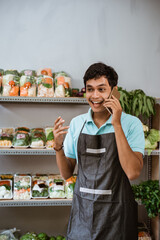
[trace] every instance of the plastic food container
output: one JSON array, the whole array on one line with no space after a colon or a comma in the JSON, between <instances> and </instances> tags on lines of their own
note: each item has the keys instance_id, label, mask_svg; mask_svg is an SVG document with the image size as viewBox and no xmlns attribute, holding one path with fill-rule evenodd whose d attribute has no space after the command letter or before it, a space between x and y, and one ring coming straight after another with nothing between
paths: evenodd
<instances>
[{"instance_id":1,"label":"plastic food container","mask_svg":"<svg viewBox=\"0 0 160 240\"><path fill-rule=\"evenodd\" d=\"M45 127L46 141L46 148L49 149L53 149L55 144L53 132L53 127L47 127L46 129Z\"/></svg>"},{"instance_id":2,"label":"plastic food container","mask_svg":"<svg viewBox=\"0 0 160 240\"><path fill-rule=\"evenodd\" d=\"M31 132L31 142L30 147L33 148L45 148L46 138L44 131L44 130L45 129L41 130L37 128L38 129L32 129Z\"/></svg>"},{"instance_id":3,"label":"plastic food container","mask_svg":"<svg viewBox=\"0 0 160 240\"><path fill-rule=\"evenodd\" d=\"M36 176L32 176L32 198L48 198L48 176L46 175L34 175Z\"/></svg>"},{"instance_id":4,"label":"plastic food container","mask_svg":"<svg viewBox=\"0 0 160 240\"><path fill-rule=\"evenodd\" d=\"M19 96L19 78L20 80L19 76L16 75L16 76L12 74L6 74L8 75L4 75L2 81L2 96Z\"/></svg>"},{"instance_id":5,"label":"plastic food container","mask_svg":"<svg viewBox=\"0 0 160 240\"><path fill-rule=\"evenodd\" d=\"M64 198L66 197L65 192L65 182L60 175L49 175L49 197L52 198Z\"/></svg>"},{"instance_id":6,"label":"plastic food container","mask_svg":"<svg viewBox=\"0 0 160 240\"><path fill-rule=\"evenodd\" d=\"M54 96L57 97L71 97L71 78L64 72L59 72L55 74L55 92Z\"/></svg>"},{"instance_id":7,"label":"plastic food container","mask_svg":"<svg viewBox=\"0 0 160 240\"><path fill-rule=\"evenodd\" d=\"M19 131L17 132L16 132L13 138L12 145L13 143L13 147L18 148L27 148L29 146L30 142L30 138L28 133L24 131Z\"/></svg>"},{"instance_id":8,"label":"plastic food container","mask_svg":"<svg viewBox=\"0 0 160 240\"><path fill-rule=\"evenodd\" d=\"M27 76L23 75L22 77L21 75L20 82L20 96L27 97L36 97L36 78L33 76Z\"/></svg>"},{"instance_id":9,"label":"plastic food container","mask_svg":"<svg viewBox=\"0 0 160 240\"><path fill-rule=\"evenodd\" d=\"M37 80L38 89L37 92L37 97L54 97L53 79L52 77L44 75L42 75L38 77Z\"/></svg>"},{"instance_id":10,"label":"plastic food container","mask_svg":"<svg viewBox=\"0 0 160 240\"><path fill-rule=\"evenodd\" d=\"M0 199L12 199L12 181L10 180L0 180Z\"/></svg>"},{"instance_id":11,"label":"plastic food container","mask_svg":"<svg viewBox=\"0 0 160 240\"><path fill-rule=\"evenodd\" d=\"M14 191L13 198L16 200L22 199L25 200L31 199L31 176L27 175L23 174L25 175L15 175L14 178Z\"/></svg>"},{"instance_id":12,"label":"plastic food container","mask_svg":"<svg viewBox=\"0 0 160 240\"><path fill-rule=\"evenodd\" d=\"M0 131L0 148L10 148L12 146L12 142L13 138L14 130L13 128L1 128Z\"/></svg>"},{"instance_id":13,"label":"plastic food container","mask_svg":"<svg viewBox=\"0 0 160 240\"><path fill-rule=\"evenodd\" d=\"M73 194L76 181L77 177L75 176L74 176L70 177L70 178L66 180L65 185L66 198L71 199L73 198Z\"/></svg>"}]
</instances>

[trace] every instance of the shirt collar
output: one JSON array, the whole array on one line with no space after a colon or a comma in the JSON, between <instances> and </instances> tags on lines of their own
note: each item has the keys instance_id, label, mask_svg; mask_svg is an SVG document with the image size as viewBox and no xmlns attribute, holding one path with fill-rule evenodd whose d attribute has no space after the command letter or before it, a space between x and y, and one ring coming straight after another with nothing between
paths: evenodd
<instances>
[{"instance_id":1,"label":"shirt collar","mask_svg":"<svg viewBox=\"0 0 160 240\"><path fill-rule=\"evenodd\" d=\"M90 107L87 114L86 122L88 123L90 122L94 123L92 116L92 110ZM112 115L111 115L104 125L109 124L111 124L112 119Z\"/></svg>"}]
</instances>

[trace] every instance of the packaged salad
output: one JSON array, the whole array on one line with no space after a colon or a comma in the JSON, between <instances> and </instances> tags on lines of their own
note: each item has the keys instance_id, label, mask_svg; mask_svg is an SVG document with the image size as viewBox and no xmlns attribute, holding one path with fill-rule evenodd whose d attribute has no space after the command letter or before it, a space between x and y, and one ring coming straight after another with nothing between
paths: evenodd
<instances>
[{"instance_id":1,"label":"packaged salad","mask_svg":"<svg viewBox=\"0 0 160 240\"><path fill-rule=\"evenodd\" d=\"M71 97L71 78L64 72L57 72L55 75L55 92L54 96L57 97Z\"/></svg>"},{"instance_id":2,"label":"packaged salad","mask_svg":"<svg viewBox=\"0 0 160 240\"><path fill-rule=\"evenodd\" d=\"M36 77L36 71L35 70L31 70L27 69L20 72L21 77L23 75L27 76L31 76Z\"/></svg>"},{"instance_id":3,"label":"packaged salad","mask_svg":"<svg viewBox=\"0 0 160 240\"><path fill-rule=\"evenodd\" d=\"M26 200L31 198L31 176L24 174L25 175L21 174L18 174L14 176L14 184L13 197L15 200L22 199Z\"/></svg>"},{"instance_id":4,"label":"packaged salad","mask_svg":"<svg viewBox=\"0 0 160 240\"><path fill-rule=\"evenodd\" d=\"M38 174L34 176L32 176L32 198L48 198L48 176L46 175L42 175Z\"/></svg>"},{"instance_id":5,"label":"packaged salad","mask_svg":"<svg viewBox=\"0 0 160 240\"><path fill-rule=\"evenodd\" d=\"M42 68L44 69L39 69L37 72L37 76L44 75L52 77L52 72L51 68Z\"/></svg>"},{"instance_id":6,"label":"packaged salad","mask_svg":"<svg viewBox=\"0 0 160 240\"><path fill-rule=\"evenodd\" d=\"M2 82L2 96L18 96L19 94L19 80L20 80L19 76L11 74L6 74L8 75L3 75Z\"/></svg>"},{"instance_id":7,"label":"packaged salad","mask_svg":"<svg viewBox=\"0 0 160 240\"><path fill-rule=\"evenodd\" d=\"M70 199L73 198L73 194L76 181L77 177L75 176L74 176L70 177L70 178L66 180L65 185L66 198Z\"/></svg>"},{"instance_id":8,"label":"packaged salad","mask_svg":"<svg viewBox=\"0 0 160 240\"><path fill-rule=\"evenodd\" d=\"M12 199L12 180L0 180L0 199Z\"/></svg>"},{"instance_id":9,"label":"packaged salad","mask_svg":"<svg viewBox=\"0 0 160 240\"><path fill-rule=\"evenodd\" d=\"M33 148L44 148L45 146L46 141L46 137L44 132L44 128L43 130L32 129L31 132L31 142L30 147Z\"/></svg>"},{"instance_id":10,"label":"packaged salad","mask_svg":"<svg viewBox=\"0 0 160 240\"><path fill-rule=\"evenodd\" d=\"M37 77L37 82L38 88L37 93L37 97L54 97L54 91L53 82L53 78L49 76L45 75L39 75L41 76Z\"/></svg>"},{"instance_id":11,"label":"packaged salad","mask_svg":"<svg viewBox=\"0 0 160 240\"><path fill-rule=\"evenodd\" d=\"M20 96L29 97L36 97L36 78L33 76L23 76L25 75L21 76L20 81Z\"/></svg>"},{"instance_id":12,"label":"packaged salad","mask_svg":"<svg viewBox=\"0 0 160 240\"><path fill-rule=\"evenodd\" d=\"M24 131L17 131L14 136L13 139L12 143L13 147L18 148L27 148L30 144L30 138L29 133L28 133Z\"/></svg>"},{"instance_id":13,"label":"packaged salad","mask_svg":"<svg viewBox=\"0 0 160 240\"><path fill-rule=\"evenodd\" d=\"M54 141L53 128L54 127L47 127L45 128L46 140L46 148L50 149L51 147L53 150L54 146L54 142L55 143Z\"/></svg>"},{"instance_id":14,"label":"packaged salad","mask_svg":"<svg viewBox=\"0 0 160 240\"><path fill-rule=\"evenodd\" d=\"M17 70L9 69L11 70L6 70L4 71L4 75L13 74L11 75L19 76L20 75L18 71Z\"/></svg>"},{"instance_id":15,"label":"packaged salad","mask_svg":"<svg viewBox=\"0 0 160 240\"><path fill-rule=\"evenodd\" d=\"M63 198L67 197L65 195L65 182L60 175L50 175L48 176L49 182L49 197L52 198Z\"/></svg>"},{"instance_id":16,"label":"packaged salad","mask_svg":"<svg viewBox=\"0 0 160 240\"><path fill-rule=\"evenodd\" d=\"M12 146L12 142L13 138L14 130L13 128L1 128L0 131L0 148L10 148Z\"/></svg>"}]
</instances>

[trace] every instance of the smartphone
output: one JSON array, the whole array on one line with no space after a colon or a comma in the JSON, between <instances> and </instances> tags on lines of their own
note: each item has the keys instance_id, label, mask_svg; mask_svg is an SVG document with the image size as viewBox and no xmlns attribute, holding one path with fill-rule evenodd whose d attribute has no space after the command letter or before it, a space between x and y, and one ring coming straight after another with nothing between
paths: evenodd
<instances>
[{"instance_id":1,"label":"smartphone","mask_svg":"<svg viewBox=\"0 0 160 240\"><path fill-rule=\"evenodd\" d=\"M112 98L112 96L116 97L119 101L120 97L120 94L116 87L113 87L113 88L108 98L108 99ZM106 108L111 115L112 113L112 109L111 108L107 108L106 106Z\"/></svg>"}]
</instances>

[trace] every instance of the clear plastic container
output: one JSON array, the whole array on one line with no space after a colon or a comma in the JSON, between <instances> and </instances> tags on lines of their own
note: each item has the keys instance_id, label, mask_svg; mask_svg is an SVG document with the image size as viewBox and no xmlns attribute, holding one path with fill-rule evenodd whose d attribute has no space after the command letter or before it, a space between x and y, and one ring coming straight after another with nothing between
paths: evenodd
<instances>
[{"instance_id":1,"label":"clear plastic container","mask_svg":"<svg viewBox=\"0 0 160 240\"><path fill-rule=\"evenodd\" d=\"M55 92L54 96L57 97L71 97L71 78L64 72L57 72L55 75Z\"/></svg>"},{"instance_id":2,"label":"clear plastic container","mask_svg":"<svg viewBox=\"0 0 160 240\"><path fill-rule=\"evenodd\" d=\"M21 199L26 200L31 199L31 176L27 175L17 174L15 175L14 176L14 192L13 197L15 200L19 200Z\"/></svg>"},{"instance_id":3,"label":"clear plastic container","mask_svg":"<svg viewBox=\"0 0 160 240\"><path fill-rule=\"evenodd\" d=\"M28 133L24 131L17 131L14 136L13 139L12 143L13 147L18 148L27 148L30 144L30 138L29 133Z\"/></svg>"},{"instance_id":4,"label":"clear plastic container","mask_svg":"<svg viewBox=\"0 0 160 240\"><path fill-rule=\"evenodd\" d=\"M49 149L53 149L55 145L54 137L53 132L53 127L47 127L45 128L46 140L46 148Z\"/></svg>"},{"instance_id":5,"label":"clear plastic container","mask_svg":"<svg viewBox=\"0 0 160 240\"><path fill-rule=\"evenodd\" d=\"M73 198L73 194L76 181L77 177L75 176L73 176L71 177L65 181L65 188L66 198L71 199Z\"/></svg>"},{"instance_id":6,"label":"clear plastic container","mask_svg":"<svg viewBox=\"0 0 160 240\"><path fill-rule=\"evenodd\" d=\"M27 97L36 97L36 78L33 76L27 76L23 75L22 77L21 75L20 82L20 96Z\"/></svg>"},{"instance_id":7,"label":"clear plastic container","mask_svg":"<svg viewBox=\"0 0 160 240\"><path fill-rule=\"evenodd\" d=\"M43 175L37 174L39 175L32 176L32 198L48 198L48 177L47 175Z\"/></svg>"},{"instance_id":8,"label":"clear plastic container","mask_svg":"<svg viewBox=\"0 0 160 240\"><path fill-rule=\"evenodd\" d=\"M66 197L65 192L65 180L63 179L62 178L60 175L49 175L48 180L49 178L49 197L52 198L61 198L59 199L63 198L62 199Z\"/></svg>"},{"instance_id":9,"label":"clear plastic container","mask_svg":"<svg viewBox=\"0 0 160 240\"><path fill-rule=\"evenodd\" d=\"M42 130L38 130L38 128L33 130L31 130L31 142L30 147L33 148L38 148L36 149L41 148L45 148L46 138L44 131L44 129Z\"/></svg>"},{"instance_id":10,"label":"clear plastic container","mask_svg":"<svg viewBox=\"0 0 160 240\"><path fill-rule=\"evenodd\" d=\"M37 84L38 88L37 93L37 97L54 97L54 91L53 82L53 78L49 76L44 75L40 75L42 76L37 77Z\"/></svg>"},{"instance_id":11,"label":"clear plastic container","mask_svg":"<svg viewBox=\"0 0 160 240\"><path fill-rule=\"evenodd\" d=\"M0 199L12 199L12 180L0 180Z\"/></svg>"},{"instance_id":12,"label":"clear plastic container","mask_svg":"<svg viewBox=\"0 0 160 240\"><path fill-rule=\"evenodd\" d=\"M0 148L10 148L12 146L12 142L13 138L14 130L13 128L1 128L0 131Z\"/></svg>"},{"instance_id":13,"label":"clear plastic container","mask_svg":"<svg viewBox=\"0 0 160 240\"><path fill-rule=\"evenodd\" d=\"M19 78L20 80L19 76L16 76L12 74L6 74L8 75L4 75L2 81L2 96L19 96Z\"/></svg>"}]
</instances>

